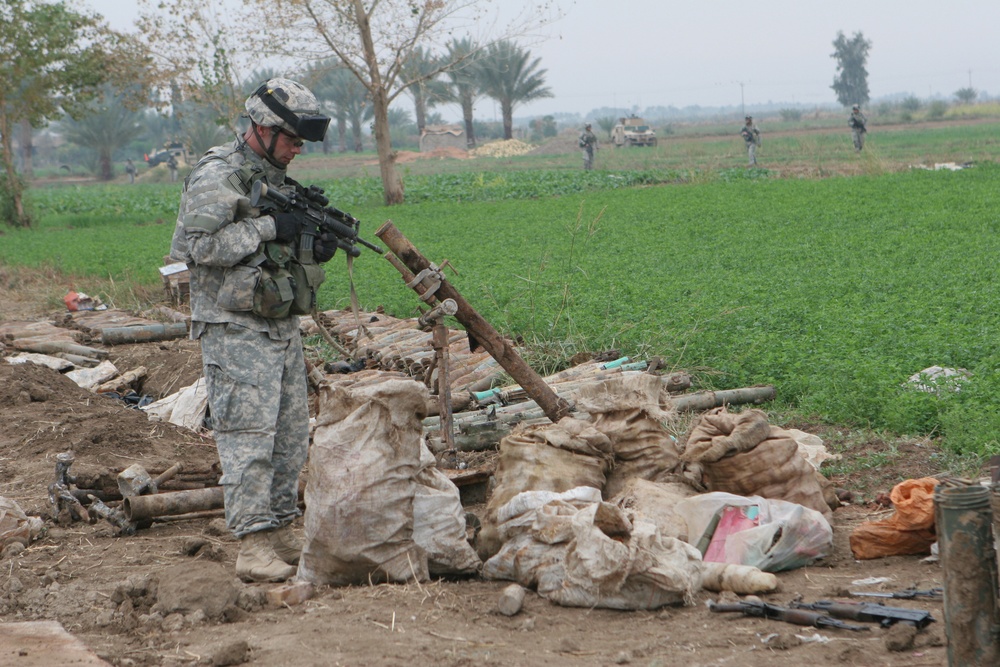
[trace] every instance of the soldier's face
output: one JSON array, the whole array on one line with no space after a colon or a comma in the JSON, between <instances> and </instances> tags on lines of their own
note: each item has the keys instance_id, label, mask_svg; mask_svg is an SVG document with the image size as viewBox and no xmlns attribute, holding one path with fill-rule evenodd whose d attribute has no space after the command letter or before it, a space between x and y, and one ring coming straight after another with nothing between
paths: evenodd
<instances>
[{"instance_id":1,"label":"soldier's face","mask_svg":"<svg viewBox=\"0 0 1000 667\"><path fill-rule=\"evenodd\" d=\"M273 154L275 161L287 166L293 160L295 156L301 153L303 144L302 140L282 131L268 128L271 132L276 132L277 136L277 140L274 145Z\"/></svg>"}]
</instances>

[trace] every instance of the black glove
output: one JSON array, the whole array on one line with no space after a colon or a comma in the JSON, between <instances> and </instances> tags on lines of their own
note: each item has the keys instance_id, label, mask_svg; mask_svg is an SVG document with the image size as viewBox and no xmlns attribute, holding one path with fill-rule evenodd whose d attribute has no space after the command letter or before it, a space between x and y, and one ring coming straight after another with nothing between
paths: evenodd
<instances>
[{"instance_id":1,"label":"black glove","mask_svg":"<svg viewBox=\"0 0 1000 667\"><path fill-rule=\"evenodd\" d=\"M314 241L313 256L316 262L321 263L329 261L334 255L337 249L337 237L330 232L324 232L317 236Z\"/></svg>"},{"instance_id":2,"label":"black glove","mask_svg":"<svg viewBox=\"0 0 1000 667\"><path fill-rule=\"evenodd\" d=\"M275 222L275 241L286 243L292 243L297 241L302 225L300 218L296 213L277 212L273 215Z\"/></svg>"}]
</instances>

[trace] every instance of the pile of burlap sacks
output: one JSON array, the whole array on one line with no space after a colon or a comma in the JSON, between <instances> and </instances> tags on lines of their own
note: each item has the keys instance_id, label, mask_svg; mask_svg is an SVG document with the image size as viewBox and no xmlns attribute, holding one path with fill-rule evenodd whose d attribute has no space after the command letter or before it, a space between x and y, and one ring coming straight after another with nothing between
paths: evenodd
<instances>
[{"instance_id":1,"label":"pile of burlap sacks","mask_svg":"<svg viewBox=\"0 0 1000 667\"><path fill-rule=\"evenodd\" d=\"M758 562L786 569L791 561L764 553L773 547L785 555L798 547L779 543L783 533L808 540L812 558L794 561L797 566L826 555L832 546L832 530L827 520L838 503L833 487L806 458L810 436L770 426L764 412L752 409L733 414L721 407L703 414L680 443L666 428L674 417L669 396L655 375L611 379L587 388L576 399L577 414L555 424L522 428L501 441L496 481L477 542L484 577L517 581L560 605L635 609L689 602L702 585L705 571L701 552L693 546L703 535L689 534L692 524L685 515L702 514L693 504L695 495L711 503L741 504L724 498L734 494L756 504L784 504L763 510L761 516L795 520L797 526L768 526Z\"/></svg>"},{"instance_id":2,"label":"pile of burlap sacks","mask_svg":"<svg viewBox=\"0 0 1000 667\"><path fill-rule=\"evenodd\" d=\"M437 468L421 437L428 392L422 384L401 378L368 385L329 385L322 388L309 465L305 520L306 542L297 578L321 584L422 581L435 574L467 575L479 572L485 578L517 581L556 603L573 606L643 609L691 602L703 583L706 569L684 516L676 508L684 499L715 491L793 504L830 529L824 518L837 503L831 487L802 454L791 433L768 425L765 413L753 409L734 414L720 408L704 414L681 443L666 428L674 417L670 397L657 375L612 378L585 388L576 398L574 415L551 425L520 427L501 441L495 482L473 550L469 543L458 490Z\"/></svg>"}]
</instances>

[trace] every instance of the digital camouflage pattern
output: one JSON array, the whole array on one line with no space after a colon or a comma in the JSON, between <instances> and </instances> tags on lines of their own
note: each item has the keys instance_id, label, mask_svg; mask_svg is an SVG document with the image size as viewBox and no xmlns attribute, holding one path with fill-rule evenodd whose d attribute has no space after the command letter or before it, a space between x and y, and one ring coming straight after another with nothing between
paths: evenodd
<instances>
[{"instance_id":1,"label":"digital camouflage pattern","mask_svg":"<svg viewBox=\"0 0 1000 667\"><path fill-rule=\"evenodd\" d=\"M862 113L858 107L853 108L849 121L849 125L851 128L853 141L856 151L861 151L864 146L867 120L866 116Z\"/></svg>"},{"instance_id":2,"label":"digital camouflage pattern","mask_svg":"<svg viewBox=\"0 0 1000 667\"><path fill-rule=\"evenodd\" d=\"M249 194L253 181L264 180L270 185L284 183L285 171L272 165L237 140L232 144L211 149L194 168L186 181L171 247L171 259L188 263L191 274L191 302L193 335L195 323L236 323L253 330L268 332L273 338L287 339L298 332L298 318L266 319L247 311L226 310L219 306L218 298L231 267L241 264L245 258L257 253L263 243L275 239L274 219L270 216L255 217L258 211L250 206ZM229 284L227 291L238 291L238 287Z\"/></svg>"},{"instance_id":3,"label":"digital camouflage pattern","mask_svg":"<svg viewBox=\"0 0 1000 667\"><path fill-rule=\"evenodd\" d=\"M761 144L760 132L754 123L751 117L747 117L745 125L741 130L741 135L745 141L748 153L748 166L753 166L757 164L756 154L756 150Z\"/></svg>"},{"instance_id":4,"label":"digital camouflage pattern","mask_svg":"<svg viewBox=\"0 0 1000 667\"><path fill-rule=\"evenodd\" d=\"M286 525L301 513L297 508L298 478L307 456L309 417L303 348L298 333L289 340L273 340L266 334L235 325L209 324L201 337L203 361L215 437L223 472L220 482L224 489L227 526L238 537L260 530L269 530Z\"/></svg>"},{"instance_id":5,"label":"digital camouflage pattern","mask_svg":"<svg viewBox=\"0 0 1000 667\"><path fill-rule=\"evenodd\" d=\"M587 125L579 138L578 144L582 150L584 167L585 171L593 169L594 163L594 153L598 141L596 136L592 131L590 125Z\"/></svg>"},{"instance_id":6,"label":"digital camouflage pattern","mask_svg":"<svg viewBox=\"0 0 1000 667\"><path fill-rule=\"evenodd\" d=\"M171 259L187 263L191 276L191 338L200 340L214 432L222 469L227 523L237 537L287 524L297 515L297 476L306 459L308 444L307 386L298 317L264 318L246 310L228 310L218 305L221 292L246 296L247 286L238 284L238 276L247 274L246 258L260 255L263 246L274 245L274 220L250 206L248 195L256 179L288 192L293 186L285 183L285 171L264 160L238 139L231 144L211 149L197 164L185 182L171 248Z\"/></svg>"},{"instance_id":7,"label":"digital camouflage pattern","mask_svg":"<svg viewBox=\"0 0 1000 667\"><path fill-rule=\"evenodd\" d=\"M272 78L267 81L267 86L278 100L288 109L298 115L314 115L320 113L319 104L312 92L297 82L283 78ZM245 101L245 108L250 119L258 125L268 127L279 127L296 135L295 129L268 107L258 95L252 95Z\"/></svg>"}]
</instances>

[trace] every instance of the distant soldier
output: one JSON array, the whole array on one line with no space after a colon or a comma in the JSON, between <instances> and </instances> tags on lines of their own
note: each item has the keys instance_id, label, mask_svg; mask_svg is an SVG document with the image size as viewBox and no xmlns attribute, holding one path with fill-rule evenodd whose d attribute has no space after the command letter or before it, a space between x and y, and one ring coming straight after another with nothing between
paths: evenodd
<instances>
[{"instance_id":1,"label":"distant soldier","mask_svg":"<svg viewBox=\"0 0 1000 667\"><path fill-rule=\"evenodd\" d=\"M757 164L756 155L756 150L761 144L760 132L753 122L752 116L748 115L745 118L745 125L741 130L741 135L744 139L746 143L748 154L748 166L754 166Z\"/></svg>"},{"instance_id":2,"label":"distant soldier","mask_svg":"<svg viewBox=\"0 0 1000 667\"><path fill-rule=\"evenodd\" d=\"M125 169L125 171L128 176L130 184L134 184L136 175L137 173L137 169L132 160L133 159L127 159Z\"/></svg>"},{"instance_id":3,"label":"distant soldier","mask_svg":"<svg viewBox=\"0 0 1000 667\"><path fill-rule=\"evenodd\" d=\"M174 155L172 153L169 159L167 165L170 171L171 182L176 182L178 177L178 163Z\"/></svg>"},{"instance_id":4,"label":"distant soldier","mask_svg":"<svg viewBox=\"0 0 1000 667\"><path fill-rule=\"evenodd\" d=\"M597 137L592 131L590 123L587 123L584 130L579 137L579 146L582 150L583 156L583 165L585 170L592 170L594 162L594 153L597 147Z\"/></svg>"},{"instance_id":5,"label":"distant soldier","mask_svg":"<svg viewBox=\"0 0 1000 667\"><path fill-rule=\"evenodd\" d=\"M866 116L862 113L858 104L853 104L852 111L849 121L849 125L851 128L853 141L856 152L860 152L864 148L865 135L867 131L866 126L867 120Z\"/></svg>"}]
</instances>

